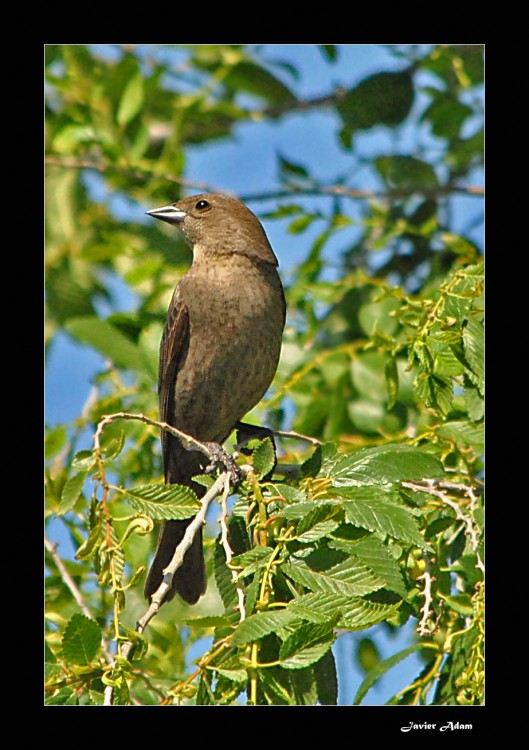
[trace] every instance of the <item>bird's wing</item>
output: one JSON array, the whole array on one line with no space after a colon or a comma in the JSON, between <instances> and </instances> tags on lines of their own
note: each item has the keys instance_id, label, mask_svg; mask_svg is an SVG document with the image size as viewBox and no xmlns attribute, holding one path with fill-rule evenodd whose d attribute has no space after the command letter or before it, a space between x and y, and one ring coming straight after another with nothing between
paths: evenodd
<instances>
[{"instance_id":1,"label":"bird's wing","mask_svg":"<svg viewBox=\"0 0 529 750\"><path fill-rule=\"evenodd\" d=\"M174 295L169 308L160 348L158 387L160 419L172 425L175 411L175 391L176 381L181 361L187 351L189 342L189 320L188 309L185 303L180 299L178 288ZM161 440L165 474L167 474L167 468L170 445L173 439L168 432L163 431Z\"/></svg>"}]
</instances>

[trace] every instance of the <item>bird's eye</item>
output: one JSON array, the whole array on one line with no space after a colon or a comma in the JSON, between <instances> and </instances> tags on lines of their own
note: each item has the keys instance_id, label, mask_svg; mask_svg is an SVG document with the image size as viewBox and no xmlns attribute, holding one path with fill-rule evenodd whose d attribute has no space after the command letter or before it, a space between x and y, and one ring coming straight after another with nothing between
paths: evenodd
<instances>
[{"instance_id":1,"label":"bird's eye","mask_svg":"<svg viewBox=\"0 0 529 750\"><path fill-rule=\"evenodd\" d=\"M197 202L195 207L196 209L201 211L207 209L210 205L210 203L206 200L203 199Z\"/></svg>"}]
</instances>

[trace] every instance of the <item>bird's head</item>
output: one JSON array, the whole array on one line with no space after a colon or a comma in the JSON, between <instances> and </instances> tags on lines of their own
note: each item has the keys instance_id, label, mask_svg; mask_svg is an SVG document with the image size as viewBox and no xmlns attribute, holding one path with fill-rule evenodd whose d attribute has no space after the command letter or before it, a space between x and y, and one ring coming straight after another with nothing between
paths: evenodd
<instances>
[{"instance_id":1,"label":"bird's head","mask_svg":"<svg viewBox=\"0 0 529 750\"><path fill-rule=\"evenodd\" d=\"M213 193L195 195L147 212L148 215L177 226L192 247L196 258L198 254L228 254L239 253L275 265L277 261L260 221L240 200L226 195Z\"/></svg>"}]
</instances>

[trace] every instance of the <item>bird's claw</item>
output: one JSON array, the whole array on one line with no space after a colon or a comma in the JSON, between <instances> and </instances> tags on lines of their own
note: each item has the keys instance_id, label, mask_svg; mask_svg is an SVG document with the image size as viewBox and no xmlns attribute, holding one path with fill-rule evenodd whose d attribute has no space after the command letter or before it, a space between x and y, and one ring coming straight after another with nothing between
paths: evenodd
<instances>
[{"instance_id":1,"label":"bird's claw","mask_svg":"<svg viewBox=\"0 0 529 750\"><path fill-rule=\"evenodd\" d=\"M211 459L210 463L206 468L207 473L214 471L219 465L229 472L231 482L234 487L238 486L242 479L242 472L239 466L233 458L220 444L212 442L206 442L204 444L210 452Z\"/></svg>"}]
</instances>

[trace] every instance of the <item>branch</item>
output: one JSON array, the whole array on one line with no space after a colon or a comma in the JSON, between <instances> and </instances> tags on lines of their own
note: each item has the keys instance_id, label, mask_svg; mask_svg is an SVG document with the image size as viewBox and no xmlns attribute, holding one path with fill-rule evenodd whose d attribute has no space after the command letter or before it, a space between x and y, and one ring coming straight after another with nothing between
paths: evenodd
<instances>
[{"instance_id":1,"label":"branch","mask_svg":"<svg viewBox=\"0 0 529 750\"><path fill-rule=\"evenodd\" d=\"M201 499L201 508L188 526L184 535L177 547L170 563L165 569L163 582L151 598L151 603L146 613L137 621L136 630L141 635L149 622L158 612L166 592L170 589L175 572L182 566L185 554L192 544L193 540L205 521L208 508L213 499L222 493L229 492L230 480L230 473L224 471ZM128 660L135 643L126 641L121 648L121 658ZM108 684L105 690L104 705L112 705L114 688Z\"/></svg>"},{"instance_id":2,"label":"branch","mask_svg":"<svg viewBox=\"0 0 529 750\"><path fill-rule=\"evenodd\" d=\"M45 165L57 166L68 169L89 169L97 171L103 174L112 172L140 179L149 180L156 178L170 183L174 183L192 190L202 192L220 192L220 189L203 182L194 182L168 172L162 173L158 173L149 166L143 166L137 165L133 167L126 166L109 162L104 162L95 157L60 157L53 155L47 155L45 158Z\"/></svg>"},{"instance_id":3,"label":"branch","mask_svg":"<svg viewBox=\"0 0 529 750\"><path fill-rule=\"evenodd\" d=\"M424 597L424 603L420 610L422 615L421 619L417 628L418 635L431 635L432 631L428 626L428 620L432 612L431 607L433 600L431 588L433 580L435 580L430 571L430 564L427 555L423 552L422 556L425 563L425 570L423 574L417 578L420 580L424 580L424 590L419 594Z\"/></svg>"},{"instance_id":4,"label":"branch","mask_svg":"<svg viewBox=\"0 0 529 750\"><path fill-rule=\"evenodd\" d=\"M221 504L222 512L219 521L221 528L221 543L224 549L226 558L226 563L231 572L232 578L237 591L238 602L238 606L240 614L240 623L246 618L244 594L243 590L240 586L238 580L238 575L235 570L230 568L230 564L233 558L233 553L229 544L228 537L228 532L227 521L228 515L227 500L229 493L229 482L222 495Z\"/></svg>"},{"instance_id":5,"label":"branch","mask_svg":"<svg viewBox=\"0 0 529 750\"><path fill-rule=\"evenodd\" d=\"M79 607L85 616L94 621L95 619L84 599L83 595L68 572L56 549L57 543L53 544L45 534L45 546L52 557L62 579L65 584L72 594ZM102 649L108 664L113 663L113 658L104 639L102 642Z\"/></svg>"},{"instance_id":6,"label":"branch","mask_svg":"<svg viewBox=\"0 0 529 750\"><path fill-rule=\"evenodd\" d=\"M444 503L450 507L455 511L456 515L463 523L465 528L465 532L470 542L472 549L476 555L477 561L476 566L485 574L484 565L479 553L479 541L471 519L465 515L458 504L447 496L445 492L435 488L435 485L449 489L457 489L465 492L475 507L477 499L472 488L466 485L447 482L441 482L430 479L425 479L423 485L412 482L402 482L402 486L406 487L415 491L424 492L439 498Z\"/></svg>"},{"instance_id":7,"label":"branch","mask_svg":"<svg viewBox=\"0 0 529 750\"><path fill-rule=\"evenodd\" d=\"M306 186L293 185L287 189L281 189L253 194L240 195L241 200L248 203L272 200L291 199L297 196L321 196L342 197L363 200L370 200L376 198L391 200L399 200L419 194L432 199L455 193L482 198L484 194L484 186L476 185L467 186L455 184L432 186L419 185L387 190L380 190L341 185L320 185L309 182ZM60 157L48 154L45 158L45 164L70 169L92 169L103 174L114 172L140 179L149 180L156 178L200 192L224 192L221 188L202 182L191 181L168 172L160 174L149 166L138 166L132 167L103 162L93 157Z\"/></svg>"},{"instance_id":8,"label":"branch","mask_svg":"<svg viewBox=\"0 0 529 750\"><path fill-rule=\"evenodd\" d=\"M305 187L296 185L287 190L270 191L254 194L241 195L242 202L254 202L272 200L277 200L283 198L293 198L297 196L322 196L345 197L354 199L369 200L376 198L391 200L400 200L417 194L433 199L454 193L475 197L484 197L484 187L477 185L468 186L458 185L442 185L434 187L421 185L412 186L387 190L363 189L341 185L319 185L313 184Z\"/></svg>"},{"instance_id":9,"label":"branch","mask_svg":"<svg viewBox=\"0 0 529 750\"><path fill-rule=\"evenodd\" d=\"M94 438L94 447L97 454L101 455L100 439L103 431L106 426L116 419L120 419L132 421L140 421L147 424L168 432L179 439L183 446L188 450L196 450L202 453L211 460L215 459L215 454L208 445L181 431L165 422L154 420L140 413L138 414L122 412L107 415L103 415L102 419L99 423Z\"/></svg>"}]
</instances>

